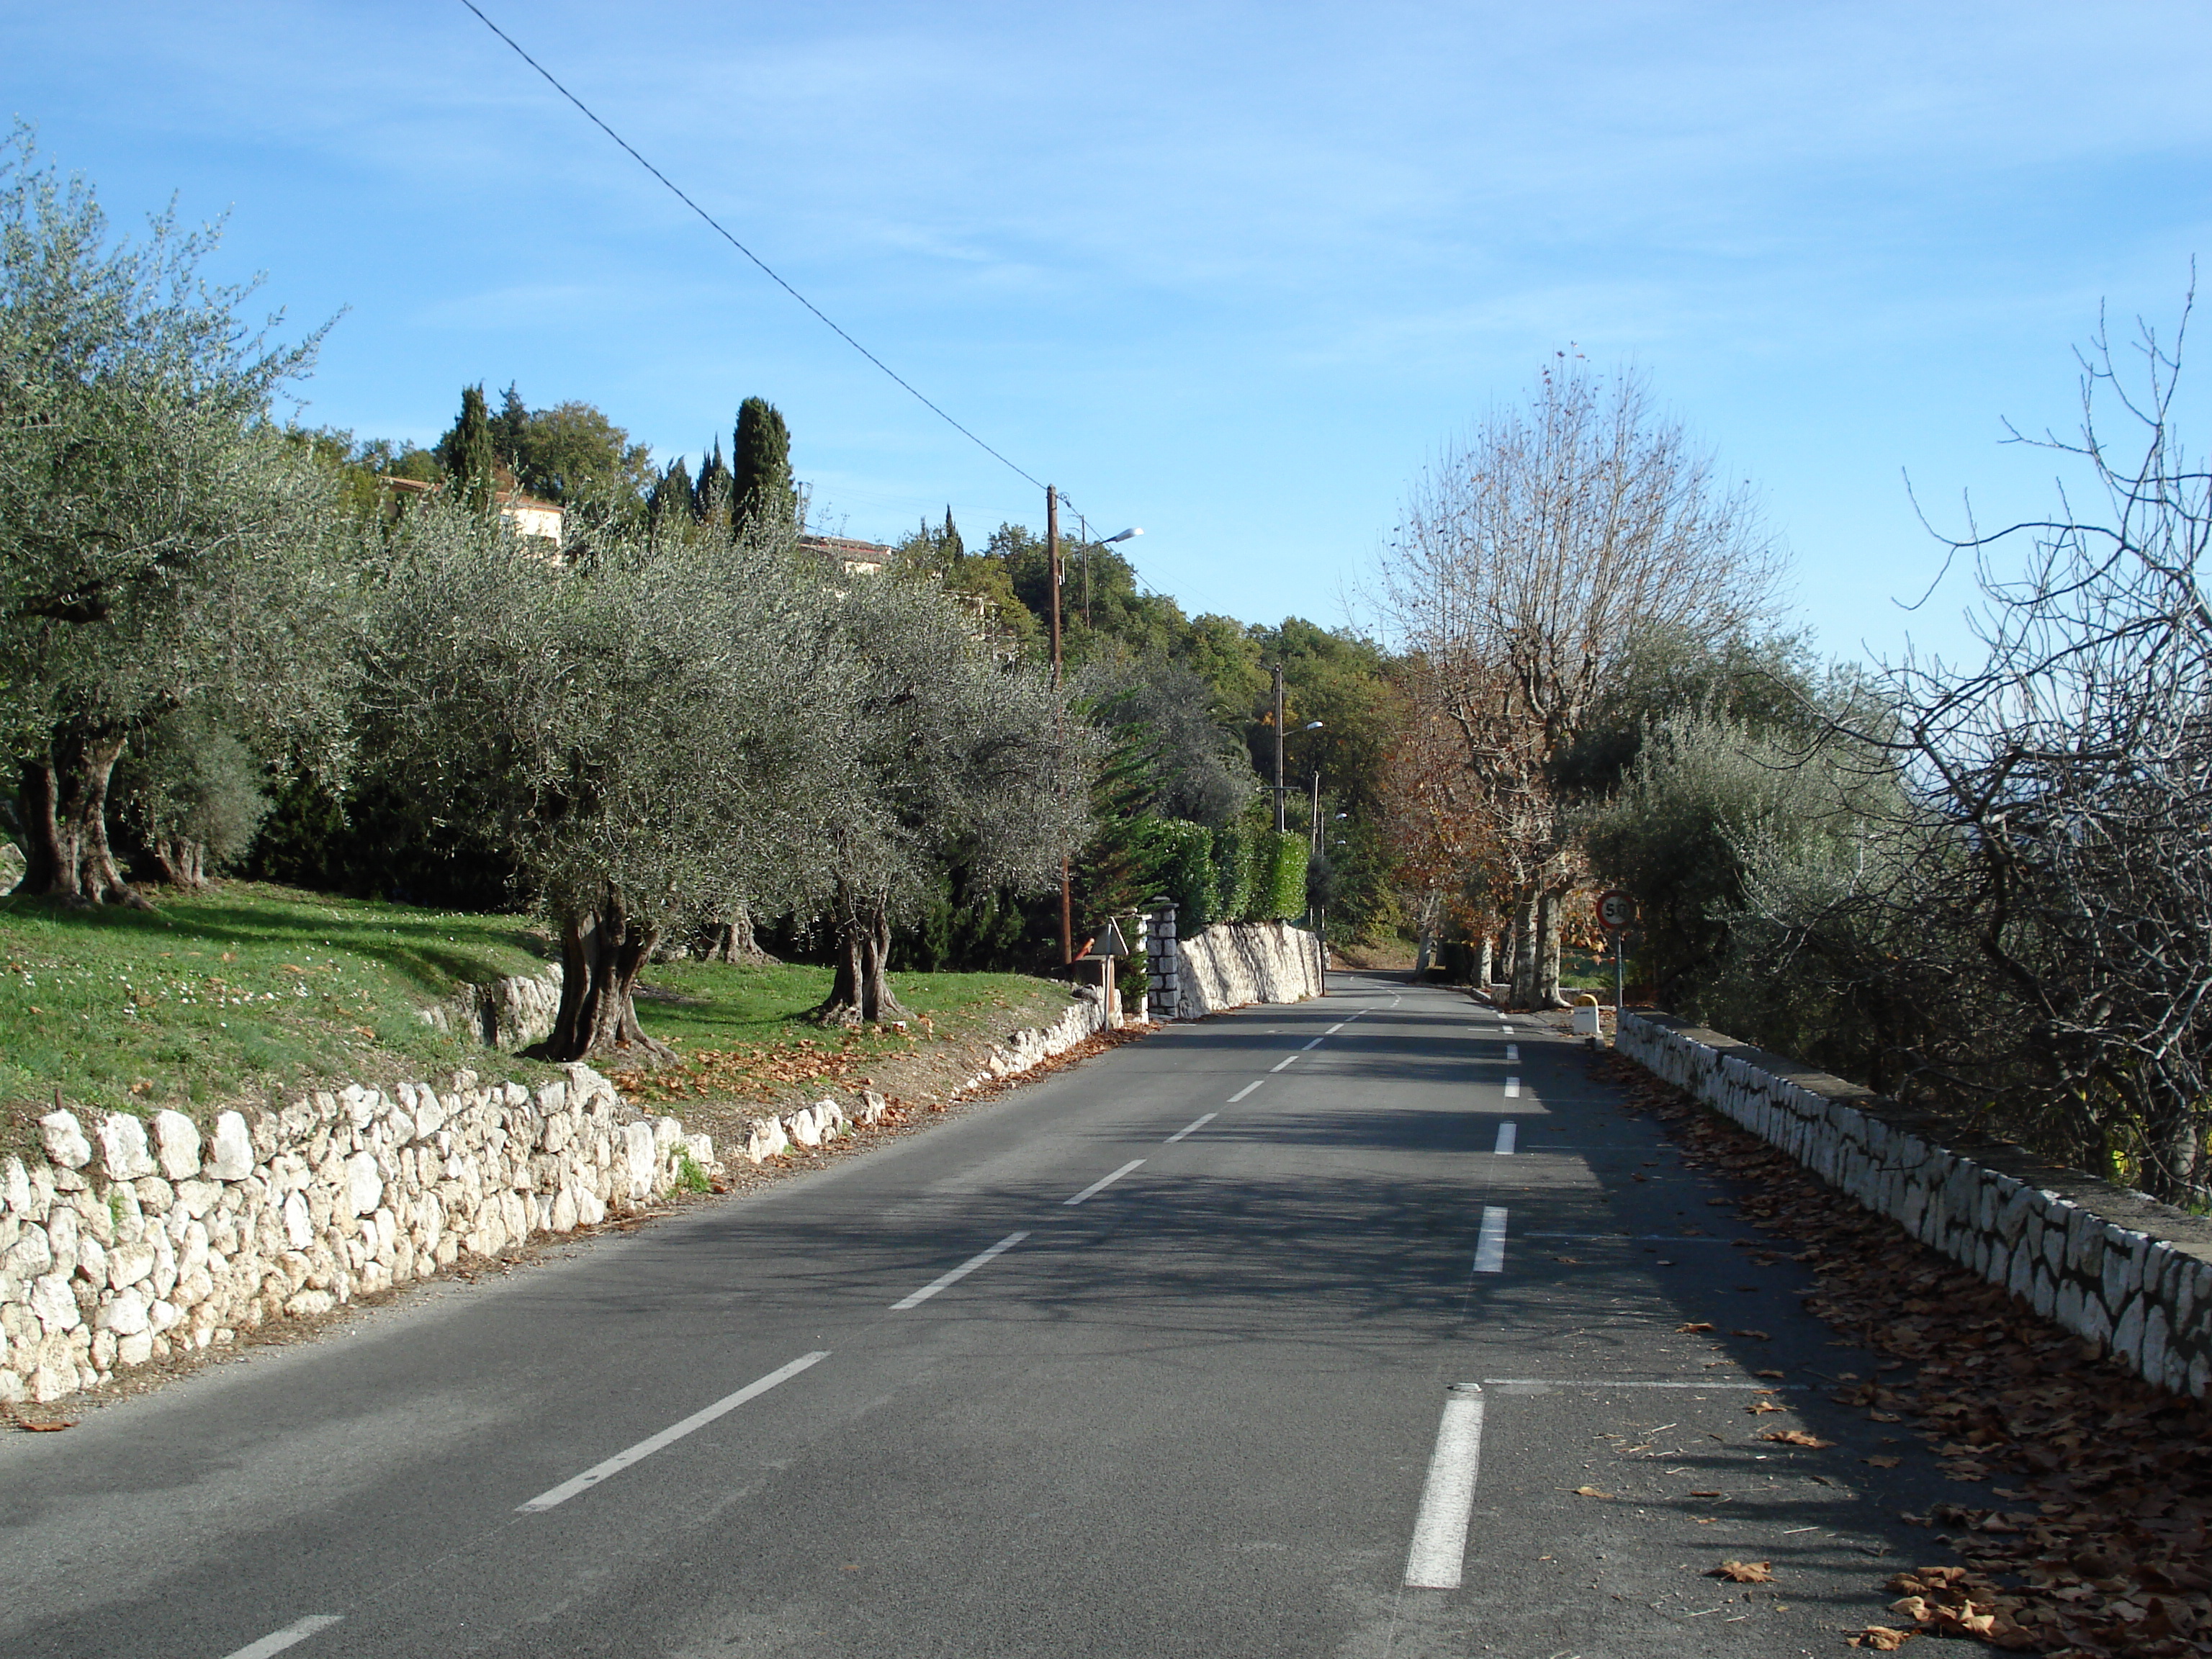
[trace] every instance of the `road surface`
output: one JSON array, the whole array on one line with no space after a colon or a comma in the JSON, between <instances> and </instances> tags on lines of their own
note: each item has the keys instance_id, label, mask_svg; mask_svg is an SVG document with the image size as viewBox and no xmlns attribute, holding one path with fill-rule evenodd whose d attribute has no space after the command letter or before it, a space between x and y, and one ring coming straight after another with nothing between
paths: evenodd
<instances>
[{"instance_id":1,"label":"road surface","mask_svg":"<svg viewBox=\"0 0 2212 1659\"><path fill-rule=\"evenodd\" d=\"M357 1656L1199 1656L1510 1655L1538 1659L1828 1653L1881 1611L1881 1580L1931 1541L1897 1515L1939 1494L1896 1434L1827 1401L1831 1379L1872 1367L1798 1309L1803 1271L1770 1254L1590 1069L1586 1048L1551 1024L1504 1019L1455 991L1340 975L1328 998L1176 1026L878 1151L483 1284L429 1286L319 1342L259 1350L55 1434L0 1437L0 1654L121 1659L354 1659ZM1705 1575L1724 1559L1771 1562L1773 1583L1746 1587ZM1838 1443L1816 1450L1759 1439L1778 1425Z\"/></svg>"}]
</instances>

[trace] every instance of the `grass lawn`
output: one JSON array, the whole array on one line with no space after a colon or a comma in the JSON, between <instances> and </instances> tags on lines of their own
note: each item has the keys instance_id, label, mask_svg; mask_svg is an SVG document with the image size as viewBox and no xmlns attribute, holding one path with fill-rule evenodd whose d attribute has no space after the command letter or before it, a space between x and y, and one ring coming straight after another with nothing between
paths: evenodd
<instances>
[{"instance_id":1,"label":"grass lawn","mask_svg":"<svg viewBox=\"0 0 2212 1659\"><path fill-rule=\"evenodd\" d=\"M236 882L197 895L161 893L157 910L59 908L38 901L0 899L0 1143L28 1145L39 1114L51 1109L56 1091L74 1109L150 1110L170 1105L204 1120L234 1101L265 1099L319 1079L389 1083L483 1061L483 1049L423 1025L416 1012L460 984L542 970L519 919L429 911Z\"/></svg>"},{"instance_id":2,"label":"grass lawn","mask_svg":"<svg viewBox=\"0 0 2212 1659\"><path fill-rule=\"evenodd\" d=\"M70 909L0 896L0 1153L35 1145L37 1120L59 1097L76 1111L182 1109L206 1125L219 1109L334 1082L430 1079L464 1066L527 1080L553 1071L430 1029L417 1014L459 985L544 970L526 918L423 910L258 884L228 883L197 896L158 891L157 910ZM830 969L800 964L739 965L683 962L650 965L639 1011L647 1030L678 1048L684 1063L653 1073L617 1074L617 1082L641 1103L749 1103L868 1086L889 1066L908 1080L922 1071L958 1072L967 1043L1052 1018L1067 1006L1066 987L1012 974L899 974L893 984L916 1017L907 1033L829 1033L802 1020L830 988Z\"/></svg>"}]
</instances>

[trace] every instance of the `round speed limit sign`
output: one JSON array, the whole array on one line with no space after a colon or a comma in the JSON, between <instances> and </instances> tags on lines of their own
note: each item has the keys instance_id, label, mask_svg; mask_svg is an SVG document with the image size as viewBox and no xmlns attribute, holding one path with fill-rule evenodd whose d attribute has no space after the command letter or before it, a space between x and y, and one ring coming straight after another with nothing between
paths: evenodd
<instances>
[{"instance_id":1,"label":"round speed limit sign","mask_svg":"<svg viewBox=\"0 0 2212 1659\"><path fill-rule=\"evenodd\" d=\"M1609 931L1617 932L1631 927L1637 921L1637 908L1632 896L1622 890L1611 890L1602 894L1596 903L1597 919L1601 926Z\"/></svg>"}]
</instances>

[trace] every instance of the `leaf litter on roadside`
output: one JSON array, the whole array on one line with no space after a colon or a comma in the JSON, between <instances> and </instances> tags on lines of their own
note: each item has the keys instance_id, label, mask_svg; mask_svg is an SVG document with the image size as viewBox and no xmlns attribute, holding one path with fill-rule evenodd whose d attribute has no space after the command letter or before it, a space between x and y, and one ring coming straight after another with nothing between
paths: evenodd
<instances>
[{"instance_id":1,"label":"leaf litter on roadside","mask_svg":"<svg viewBox=\"0 0 2212 1659\"><path fill-rule=\"evenodd\" d=\"M1877 1423L1913 1422L1950 1479L1980 1486L2010 1506L1940 1502L1907 1522L1932 1527L1966 1564L1916 1567L1887 1580L1897 1625L1870 1625L1848 1638L1851 1646L1892 1652L1914 1637L1972 1638L1994 1648L2075 1659L2173 1659L2212 1653L2212 1410L2151 1387L2008 1295L1826 1186L1793 1160L1615 1054L1597 1060L1600 1073L1627 1090L1629 1110L1659 1117L1683 1150L1685 1166L1740 1182L1745 1218L1800 1247L1765 1259L1808 1268L1818 1286L1802 1298L1808 1311L1885 1359L1873 1382L1849 1382L1831 1397Z\"/></svg>"}]
</instances>

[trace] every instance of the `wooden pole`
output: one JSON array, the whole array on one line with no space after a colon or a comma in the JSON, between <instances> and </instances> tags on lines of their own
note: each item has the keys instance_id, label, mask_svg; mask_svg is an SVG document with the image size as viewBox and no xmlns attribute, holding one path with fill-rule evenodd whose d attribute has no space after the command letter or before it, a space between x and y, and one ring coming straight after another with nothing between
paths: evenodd
<instances>
[{"instance_id":1,"label":"wooden pole","mask_svg":"<svg viewBox=\"0 0 2212 1659\"><path fill-rule=\"evenodd\" d=\"M1284 833L1285 827L1285 692L1282 669L1279 665L1273 669L1273 738L1275 827L1278 833Z\"/></svg>"},{"instance_id":2,"label":"wooden pole","mask_svg":"<svg viewBox=\"0 0 2212 1659\"><path fill-rule=\"evenodd\" d=\"M1056 489L1047 486L1047 528L1048 573L1050 598L1051 681L1055 691L1060 688L1062 674L1060 578ZM1063 967L1073 965L1072 879L1070 860L1063 857L1060 890L1060 941Z\"/></svg>"}]
</instances>

